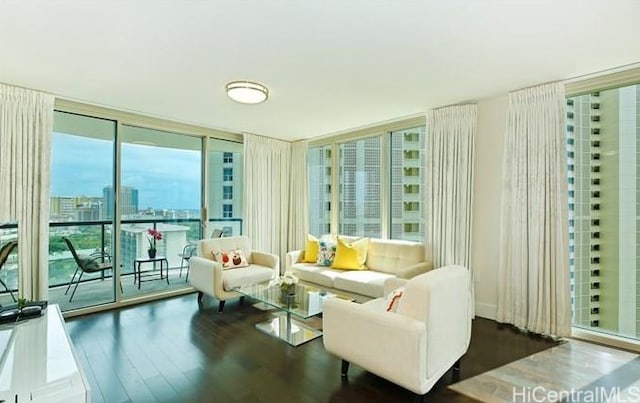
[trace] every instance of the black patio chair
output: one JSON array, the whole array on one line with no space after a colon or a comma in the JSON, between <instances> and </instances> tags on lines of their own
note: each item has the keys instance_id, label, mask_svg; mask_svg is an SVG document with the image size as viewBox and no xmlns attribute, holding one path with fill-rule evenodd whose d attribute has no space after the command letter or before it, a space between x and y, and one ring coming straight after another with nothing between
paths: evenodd
<instances>
[{"instance_id":1,"label":"black patio chair","mask_svg":"<svg viewBox=\"0 0 640 403\"><path fill-rule=\"evenodd\" d=\"M90 255L78 255L75 248L71 242L66 236L62 238L67 245L72 254L77 266L73 276L65 292L65 296L67 294L77 275L78 275L76 282L69 301L71 302L77 289L79 283L83 274L86 273L91 274L101 272L104 278L104 272L113 268L110 255L104 252L95 252Z\"/></svg>"},{"instance_id":2,"label":"black patio chair","mask_svg":"<svg viewBox=\"0 0 640 403\"><path fill-rule=\"evenodd\" d=\"M1 248L0 249L0 270L2 269L12 251L18 246L18 241L10 241ZM16 299L11 290L7 286L5 282L0 278L0 283L4 286L5 290L9 292L14 302L16 302Z\"/></svg>"}]
</instances>

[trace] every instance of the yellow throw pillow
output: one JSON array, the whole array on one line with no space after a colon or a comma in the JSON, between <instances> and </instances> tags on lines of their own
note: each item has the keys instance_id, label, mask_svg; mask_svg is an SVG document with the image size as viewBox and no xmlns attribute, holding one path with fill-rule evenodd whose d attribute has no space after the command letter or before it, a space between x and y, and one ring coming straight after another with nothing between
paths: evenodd
<instances>
[{"instance_id":1,"label":"yellow throw pillow","mask_svg":"<svg viewBox=\"0 0 640 403\"><path fill-rule=\"evenodd\" d=\"M319 240L311 234L307 234L307 240L305 245L304 256L303 261L309 263L316 263L318 255L319 249Z\"/></svg>"},{"instance_id":2,"label":"yellow throw pillow","mask_svg":"<svg viewBox=\"0 0 640 403\"><path fill-rule=\"evenodd\" d=\"M337 247L335 257L331 267L336 269L355 270L366 270L365 262L366 262L369 238L364 238L348 243L342 237L338 237Z\"/></svg>"}]
</instances>

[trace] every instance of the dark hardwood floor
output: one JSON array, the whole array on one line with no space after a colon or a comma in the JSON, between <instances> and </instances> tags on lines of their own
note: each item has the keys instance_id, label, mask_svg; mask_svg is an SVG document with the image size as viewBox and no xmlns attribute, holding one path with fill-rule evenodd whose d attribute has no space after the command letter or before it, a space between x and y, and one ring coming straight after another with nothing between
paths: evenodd
<instances>
[{"instance_id":1,"label":"dark hardwood floor","mask_svg":"<svg viewBox=\"0 0 640 403\"><path fill-rule=\"evenodd\" d=\"M217 312L217 301L205 297L202 306L198 307L195 294L69 319L67 323L70 335L91 386L92 403L147 402L409 402L414 398L413 394L352 364L347 382L339 376L341 360L326 353L320 338L298 347L292 347L255 329L254 325L269 318L271 311L262 311L252 306L252 301L228 301L222 314ZM522 334L507 326L501 326L492 321L479 318L474 320L471 347L462 360L460 379L465 379L556 345L552 340ZM452 375L448 372L427 395L427 402L473 401L446 388L452 381Z\"/></svg>"}]
</instances>

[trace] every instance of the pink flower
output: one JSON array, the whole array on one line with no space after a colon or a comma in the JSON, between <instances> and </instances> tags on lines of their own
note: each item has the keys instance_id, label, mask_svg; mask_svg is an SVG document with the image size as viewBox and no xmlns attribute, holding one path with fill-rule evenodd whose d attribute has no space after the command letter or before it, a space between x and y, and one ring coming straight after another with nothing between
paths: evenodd
<instances>
[{"instance_id":1,"label":"pink flower","mask_svg":"<svg viewBox=\"0 0 640 403\"><path fill-rule=\"evenodd\" d=\"M147 230L148 235L150 236L148 239L150 247L150 249L155 249L155 242L161 240L162 240L162 236L161 232L155 229L152 228Z\"/></svg>"}]
</instances>

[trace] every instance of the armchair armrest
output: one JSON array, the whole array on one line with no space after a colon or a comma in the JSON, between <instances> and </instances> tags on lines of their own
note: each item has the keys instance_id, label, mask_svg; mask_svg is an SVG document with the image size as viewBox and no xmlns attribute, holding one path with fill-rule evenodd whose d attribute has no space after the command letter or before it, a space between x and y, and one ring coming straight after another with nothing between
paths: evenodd
<instances>
[{"instance_id":1,"label":"armchair armrest","mask_svg":"<svg viewBox=\"0 0 640 403\"><path fill-rule=\"evenodd\" d=\"M425 324L411 318L394 313L375 310L367 306L335 298L330 298L324 301L323 324L323 338L325 347L329 352L381 376L410 390L419 391L419 386L426 377L426 336L427 330Z\"/></svg>"},{"instance_id":2,"label":"armchair armrest","mask_svg":"<svg viewBox=\"0 0 640 403\"><path fill-rule=\"evenodd\" d=\"M286 260L285 265L285 269L286 271L290 271L292 265L301 261L304 255L304 250L295 250L287 253L285 257Z\"/></svg>"},{"instance_id":3,"label":"armchair armrest","mask_svg":"<svg viewBox=\"0 0 640 403\"><path fill-rule=\"evenodd\" d=\"M193 256L190 260L190 274L189 281L192 286L202 292L215 297L215 289L219 288L221 292L222 288L222 273L223 269L221 264L212 260L197 256Z\"/></svg>"},{"instance_id":4,"label":"armchair armrest","mask_svg":"<svg viewBox=\"0 0 640 403\"><path fill-rule=\"evenodd\" d=\"M386 280L385 280L383 288L385 290L383 291L385 296L389 295L390 293L400 287L402 287L406 284L408 280L403 278L393 277Z\"/></svg>"},{"instance_id":5,"label":"armchair armrest","mask_svg":"<svg viewBox=\"0 0 640 403\"><path fill-rule=\"evenodd\" d=\"M251 253L252 263L268 267L273 269L275 273L274 276L277 277L280 275L279 258L277 255L269 253L257 251L252 251Z\"/></svg>"},{"instance_id":6,"label":"armchair armrest","mask_svg":"<svg viewBox=\"0 0 640 403\"><path fill-rule=\"evenodd\" d=\"M433 269L433 263L429 261L424 261L419 263L399 269L397 275L399 278L409 279L423 273L425 273Z\"/></svg>"}]
</instances>

